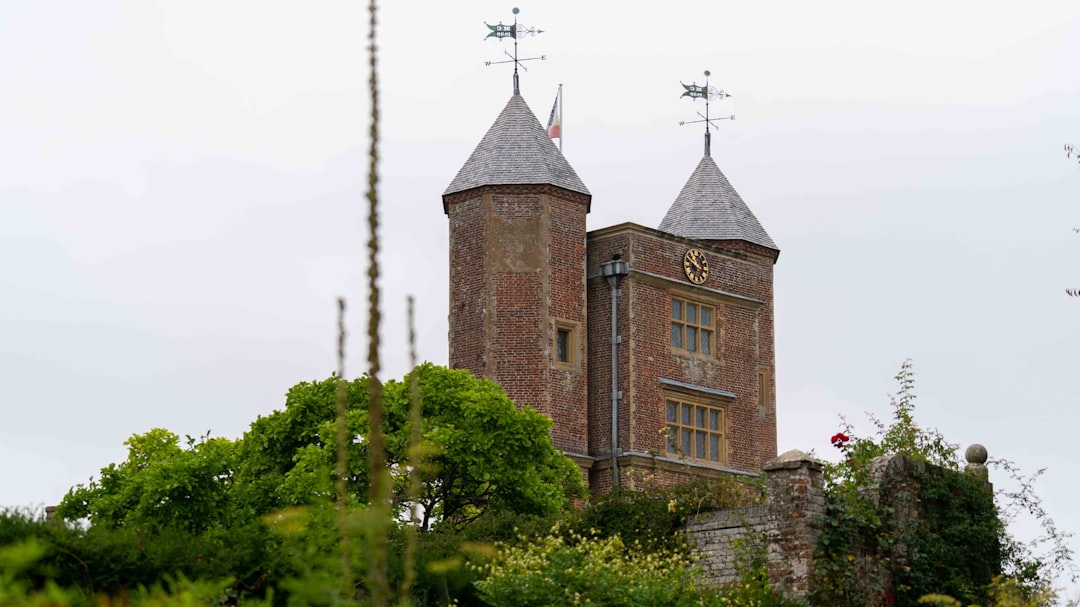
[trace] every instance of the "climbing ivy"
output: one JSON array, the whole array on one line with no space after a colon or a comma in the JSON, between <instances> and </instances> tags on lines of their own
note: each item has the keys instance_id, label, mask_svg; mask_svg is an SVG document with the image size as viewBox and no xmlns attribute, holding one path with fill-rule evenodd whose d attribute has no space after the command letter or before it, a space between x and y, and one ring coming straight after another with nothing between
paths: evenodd
<instances>
[{"instance_id":1,"label":"climbing ivy","mask_svg":"<svg viewBox=\"0 0 1080 607\"><path fill-rule=\"evenodd\" d=\"M991 584L1002 569L1004 529L993 500L992 491L984 479L961 473L956 445L947 442L937 430L921 428L915 421L914 373L910 361L905 361L896 378L901 388L892 400L892 419L888 424L871 417L877 431L873 437L858 437L849 423L831 441L844 454L840 462L825 465L827 502L815 558L813 603L821 605L916 605L920 597L932 592L945 593L969 604L989 604ZM899 455L908 458L888 463L902 468L899 474L885 474L882 456Z\"/></svg>"}]
</instances>

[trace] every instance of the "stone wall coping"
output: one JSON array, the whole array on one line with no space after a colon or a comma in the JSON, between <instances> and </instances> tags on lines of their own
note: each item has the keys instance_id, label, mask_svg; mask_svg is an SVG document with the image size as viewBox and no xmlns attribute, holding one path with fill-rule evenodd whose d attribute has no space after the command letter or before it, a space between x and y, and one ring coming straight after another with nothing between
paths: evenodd
<instances>
[{"instance_id":1,"label":"stone wall coping","mask_svg":"<svg viewBox=\"0 0 1080 607\"><path fill-rule=\"evenodd\" d=\"M768 471L790 469L796 469L801 467L805 467L817 471L822 470L824 466L824 462L806 453L796 449L792 449L765 463L763 467L763 471Z\"/></svg>"},{"instance_id":2,"label":"stone wall coping","mask_svg":"<svg viewBox=\"0 0 1080 607\"><path fill-rule=\"evenodd\" d=\"M700 463L694 461L671 458L650 453L631 451L622 451L617 458L620 468L639 467L651 467L657 469L685 473L693 470L694 474L702 476L739 475L739 476L760 477L758 473ZM592 470L601 471L611 469L611 461L607 458L594 458Z\"/></svg>"},{"instance_id":3,"label":"stone wall coping","mask_svg":"<svg viewBox=\"0 0 1080 607\"><path fill-rule=\"evenodd\" d=\"M742 527L747 524L752 527L763 526L767 515L767 504L756 504L748 506L700 513L689 516L686 527L695 528L715 526L722 527Z\"/></svg>"}]
</instances>

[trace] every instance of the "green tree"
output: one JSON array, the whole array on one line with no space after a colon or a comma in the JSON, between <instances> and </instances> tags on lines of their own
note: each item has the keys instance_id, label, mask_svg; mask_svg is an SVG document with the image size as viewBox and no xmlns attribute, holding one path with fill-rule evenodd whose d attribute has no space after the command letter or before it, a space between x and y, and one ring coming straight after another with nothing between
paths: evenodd
<instances>
[{"instance_id":1,"label":"green tree","mask_svg":"<svg viewBox=\"0 0 1080 607\"><path fill-rule=\"evenodd\" d=\"M125 442L128 447L128 458L119 464L111 464L101 470L99 479L73 488L60 504L57 515L70 520L88 518L95 524L114 528L137 527L150 531L166 528L177 528L197 534L213 527L231 526L233 512L230 506L234 464L235 444L230 440L205 436L198 440L187 436L186 448L180 445L178 436L159 427L141 435L134 435Z\"/></svg>"},{"instance_id":2,"label":"green tree","mask_svg":"<svg viewBox=\"0 0 1080 607\"><path fill-rule=\"evenodd\" d=\"M335 396L339 380L333 376L326 380L296 384L287 394L285 408L255 420L243 437L235 442L219 438L188 439L185 446L174 433L159 428L129 438L127 460L102 468L100 478L72 489L59 506L58 514L67 519L87 518L95 525L152 529L174 527L197 533L210 529L251 523L266 514L289 507L331 502L333 495ZM585 485L577 465L554 448L549 435L552 421L529 407L517 408L496 383L475 378L466 371L424 364L414 370L423 410L421 492L417 504L410 504L406 493L407 471L409 384L412 376L384 385L388 463L394 483L394 502L400 512L415 506L423 529L445 522L458 528L486 512L506 511L523 514L551 515L567 507L573 494L584 495ZM366 493L367 377L346 382L349 437L354 437L348 449L348 494L353 506L363 506Z\"/></svg>"},{"instance_id":3,"label":"green tree","mask_svg":"<svg viewBox=\"0 0 1080 607\"><path fill-rule=\"evenodd\" d=\"M387 381L383 396L386 409L387 461L394 482L393 501L400 511L416 506L423 530L442 522L461 527L485 512L509 511L521 514L550 515L569 505L572 494L585 495L584 481L577 466L553 447L549 434L552 421L529 407L517 408L496 383L473 377L469 372L425 364L401 381ZM239 444L238 486L252 495L241 500L252 505L264 500L258 509L264 511L312 502L333 493L332 472L335 458L333 416L336 377L325 381L299 384L289 391L286 409L257 420ZM365 437L368 433L366 378L358 378L347 385L348 435L355 437L349 449L348 493L360 502L367 488ZM407 477L409 385L415 374L422 410L421 491L416 504L410 504L406 492Z\"/></svg>"},{"instance_id":4,"label":"green tree","mask_svg":"<svg viewBox=\"0 0 1080 607\"><path fill-rule=\"evenodd\" d=\"M485 511L508 511L522 514L551 515L569 506L572 495L585 496L586 489L579 467L555 448L550 439L551 420L528 407L517 409L497 384L486 380L477 380L465 371L453 371L429 365L418 368L418 381L424 420L423 441L436 447L431 464L421 477L424 481L420 501L426 513L425 527L435 520L447 520L459 523L469 521ZM407 442L405 427L408 412L407 381L387 387L391 450L395 462L401 462Z\"/></svg>"}]
</instances>

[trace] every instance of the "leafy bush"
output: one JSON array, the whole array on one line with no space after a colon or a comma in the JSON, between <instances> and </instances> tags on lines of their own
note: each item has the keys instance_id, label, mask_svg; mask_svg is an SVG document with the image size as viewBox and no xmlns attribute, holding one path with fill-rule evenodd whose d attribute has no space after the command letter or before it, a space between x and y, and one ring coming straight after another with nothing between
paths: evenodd
<instances>
[{"instance_id":1,"label":"leafy bush","mask_svg":"<svg viewBox=\"0 0 1080 607\"><path fill-rule=\"evenodd\" d=\"M672 498L665 499L668 495L667 491L651 493L642 491L618 490L597 498L579 513L572 525L579 534L594 533L603 538L616 537L635 538L645 549L684 549L684 543L681 532L686 519L685 514L670 506Z\"/></svg>"},{"instance_id":2,"label":"leafy bush","mask_svg":"<svg viewBox=\"0 0 1080 607\"><path fill-rule=\"evenodd\" d=\"M28 558L0 572L27 589L43 591L51 584L67 590L71 604L89 604L91 597L98 594L123 595L142 587L161 586L171 579L227 581L228 593L233 596L260 597L291 572L291 563L278 549L280 544L266 529L259 526L238 527L225 532L192 533L178 529L164 529L149 533L138 529L112 529L105 527L79 528L42 520L23 513L9 511L0 513L0 547L34 546L33 558Z\"/></svg>"},{"instance_id":3,"label":"leafy bush","mask_svg":"<svg viewBox=\"0 0 1080 607\"><path fill-rule=\"evenodd\" d=\"M1056 549L1050 562L1039 561L1009 537L993 492L983 478L961 472L956 445L948 443L938 431L920 428L914 418L914 374L909 360L905 362L896 378L901 387L892 402L893 415L889 425L871 417L877 430L875 437L857 437L849 423L831 441L843 454L842 461L825 466L827 502L814 562L814 603L826 605L914 605L921 601L958 600L965 604L1021 604L1005 598L1018 596L1025 600L1051 596L1050 574L1064 569L1072 554L1031 491L1030 482L1021 482L1022 490L1005 496L1008 511L1019 500L1026 510L1037 514ZM913 484L899 487L888 484L908 482L890 477L875 476L874 459L886 455L903 455L909 459ZM924 513L920 518L910 516L915 509Z\"/></svg>"},{"instance_id":4,"label":"leafy bush","mask_svg":"<svg viewBox=\"0 0 1080 607\"><path fill-rule=\"evenodd\" d=\"M737 585L724 589L709 588L701 584L695 556L672 550L648 550L639 544L627 546L619 536L602 537L598 534L565 533L556 528L548 535L508 546L503 545L501 554L489 564L479 567L486 577L476 583L481 598L492 607L523 607L591 605L658 607L782 607L796 604L773 595L766 586Z\"/></svg>"},{"instance_id":5,"label":"leafy bush","mask_svg":"<svg viewBox=\"0 0 1080 607\"><path fill-rule=\"evenodd\" d=\"M581 534L598 532L601 537L620 536L624 538L633 538L646 549L684 549L683 530L690 516L704 512L764 503L764 486L759 477L725 475L712 479L701 479L677 486L651 486L647 484L640 490L619 489L595 498L570 521L570 526Z\"/></svg>"}]
</instances>

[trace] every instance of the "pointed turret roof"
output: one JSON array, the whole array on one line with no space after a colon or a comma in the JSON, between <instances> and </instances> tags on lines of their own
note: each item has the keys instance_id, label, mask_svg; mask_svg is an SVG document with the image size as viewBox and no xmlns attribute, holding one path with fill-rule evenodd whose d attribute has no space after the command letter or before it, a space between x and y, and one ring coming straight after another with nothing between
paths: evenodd
<instances>
[{"instance_id":1,"label":"pointed turret roof","mask_svg":"<svg viewBox=\"0 0 1080 607\"><path fill-rule=\"evenodd\" d=\"M445 191L444 196L478 187L490 185L553 185L575 192L591 196L589 191L548 135L546 131L520 95L514 94L491 127Z\"/></svg>"},{"instance_id":2,"label":"pointed turret roof","mask_svg":"<svg viewBox=\"0 0 1080 607\"><path fill-rule=\"evenodd\" d=\"M689 178L659 226L660 230L683 237L701 240L743 240L775 250L779 249L709 155L705 155Z\"/></svg>"}]
</instances>

